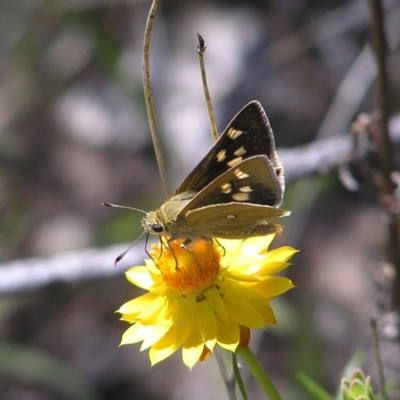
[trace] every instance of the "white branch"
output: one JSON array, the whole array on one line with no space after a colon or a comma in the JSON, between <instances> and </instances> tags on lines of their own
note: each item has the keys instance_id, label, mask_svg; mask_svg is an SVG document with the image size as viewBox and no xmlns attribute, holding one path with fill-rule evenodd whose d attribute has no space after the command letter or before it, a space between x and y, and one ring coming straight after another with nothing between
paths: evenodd
<instances>
[{"instance_id":1,"label":"white branch","mask_svg":"<svg viewBox=\"0 0 400 400\"><path fill-rule=\"evenodd\" d=\"M135 265L143 265L143 258L147 257L144 250L144 241L140 241L132 248L115 268L114 263L116 257L126 249L127 245L114 246L103 249L89 249L61 254L48 258L36 258L21 260L0 264L0 294L12 294L32 291L53 283L60 282L68 283L76 282L121 274L128 268ZM340 165L352 152L352 139L347 136L338 136L319 140L306 145L291 149L279 149L278 153L285 168L286 180L289 184L308 175L315 174L324 169ZM390 125L391 138L394 144L400 142L400 116L392 119Z\"/></svg>"}]
</instances>

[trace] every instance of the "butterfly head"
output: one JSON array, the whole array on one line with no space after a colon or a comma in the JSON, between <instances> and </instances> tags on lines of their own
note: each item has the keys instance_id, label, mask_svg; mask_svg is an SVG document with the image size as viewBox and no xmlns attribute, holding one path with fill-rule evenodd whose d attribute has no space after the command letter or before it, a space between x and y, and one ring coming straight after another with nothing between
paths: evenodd
<instances>
[{"instance_id":1,"label":"butterfly head","mask_svg":"<svg viewBox=\"0 0 400 400\"><path fill-rule=\"evenodd\" d=\"M146 213L145 217L142 219L141 224L145 232L156 235L160 235L166 232L166 229L164 225L158 215L158 211L154 211Z\"/></svg>"}]
</instances>

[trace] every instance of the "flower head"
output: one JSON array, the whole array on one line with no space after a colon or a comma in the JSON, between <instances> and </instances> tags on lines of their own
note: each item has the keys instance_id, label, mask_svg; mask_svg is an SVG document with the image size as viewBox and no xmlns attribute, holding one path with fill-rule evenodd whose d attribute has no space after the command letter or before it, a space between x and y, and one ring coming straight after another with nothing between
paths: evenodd
<instances>
[{"instance_id":1,"label":"flower head","mask_svg":"<svg viewBox=\"0 0 400 400\"><path fill-rule=\"evenodd\" d=\"M261 328L266 325L277 323L269 301L295 286L288 278L273 275L288 267L288 261L296 251L288 246L268 251L268 248L275 235L239 240L200 240L192 242L187 248L182 246L182 240L167 242L163 239L160 247L153 246L151 254L152 260L146 260L146 266L139 266L129 269L126 274L130 282L148 291L148 292L122 305L118 312L122 314L121 319L129 322L133 325L123 334L121 345L142 342L141 351L150 348L149 355L152 364L158 363L171 355L182 346L183 361L190 368L199 360L203 361L214 348L216 344L233 352L239 346L247 346L250 336L249 328Z\"/></svg>"}]
</instances>

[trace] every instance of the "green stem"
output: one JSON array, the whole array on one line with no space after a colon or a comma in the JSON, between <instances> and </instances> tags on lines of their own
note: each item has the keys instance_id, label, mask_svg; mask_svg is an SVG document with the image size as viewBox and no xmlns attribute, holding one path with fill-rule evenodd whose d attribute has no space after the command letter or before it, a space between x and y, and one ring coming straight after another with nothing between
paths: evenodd
<instances>
[{"instance_id":1,"label":"green stem","mask_svg":"<svg viewBox=\"0 0 400 400\"><path fill-rule=\"evenodd\" d=\"M264 392L270 400L282 400L282 398L273 384L261 366L254 354L249 347L239 347L236 351L251 373Z\"/></svg>"}]
</instances>

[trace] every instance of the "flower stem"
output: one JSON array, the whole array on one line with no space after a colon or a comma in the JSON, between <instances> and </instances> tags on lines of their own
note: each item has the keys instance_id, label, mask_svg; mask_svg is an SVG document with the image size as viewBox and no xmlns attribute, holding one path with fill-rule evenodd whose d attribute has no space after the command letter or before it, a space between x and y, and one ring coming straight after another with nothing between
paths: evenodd
<instances>
[{"instance_id":1,"label":"flower stem","mask_svg":"<svg viewBox=\"0 0 400 400\"><path fill-rule=\"evenodd\" d=\"M282 400L282 398L273 384L261 366L254 354L249 347L238 347L236 351L251 373L264 392L270 400Z\"/></svg>"}]
</instances>

